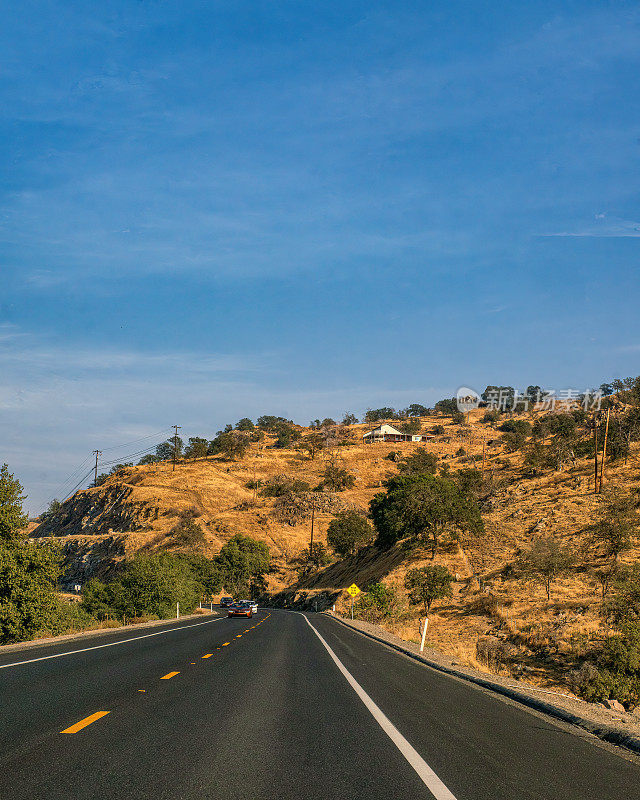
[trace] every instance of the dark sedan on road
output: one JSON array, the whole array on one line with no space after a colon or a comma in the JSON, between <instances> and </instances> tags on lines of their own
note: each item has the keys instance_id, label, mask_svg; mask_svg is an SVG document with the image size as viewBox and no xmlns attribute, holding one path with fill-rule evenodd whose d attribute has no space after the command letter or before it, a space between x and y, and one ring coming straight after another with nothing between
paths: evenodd
<instances>
[{"instance_id":1,"label":"dark sedan on road","mask_svg":"<svg viewBox=\"0 0 640 800\"><path fill-rule=\"evenodd\" d=\"M233 598L234 597L226 596L225 597L221 597L220 602L219 604L221 608L227 608L232 605L234 601Z\"/></svg>"}]
</instances>

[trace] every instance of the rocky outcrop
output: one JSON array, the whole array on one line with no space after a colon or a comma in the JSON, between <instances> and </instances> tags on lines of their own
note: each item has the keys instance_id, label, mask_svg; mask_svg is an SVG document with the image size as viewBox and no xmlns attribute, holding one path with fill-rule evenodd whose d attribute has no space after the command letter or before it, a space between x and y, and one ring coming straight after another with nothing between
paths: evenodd
<instances>
[{"instance_id":1,"label":"rocky outcrop","mask_svg":"<svg viewBox=\"0 0 640 800\"><path fill-rule=\"evenodd\" d=\"M148 529L151 522L159 517L159 509L150 503L130 500L133 489L131 485L120 483L113 483L98 489L79 492L64 503L58 511L47 516L30 534L34 537L80 535L85 534L98 535L133 532Z\"/></svg>"}]
</instances>

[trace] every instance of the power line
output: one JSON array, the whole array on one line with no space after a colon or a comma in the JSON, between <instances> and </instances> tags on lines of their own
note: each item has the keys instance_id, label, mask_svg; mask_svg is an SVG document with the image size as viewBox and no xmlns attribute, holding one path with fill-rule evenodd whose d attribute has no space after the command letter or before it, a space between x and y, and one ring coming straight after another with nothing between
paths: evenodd
<instances>
[{"instance_id":1,"label":"power line","mask_svg":"<svg viewBox=\"0 0 640 800\"><path fill-rule=\"evenodd\" d=\"M107 452L113 450L123 448L149 439L158 437L162 434L167 432L173 428L173 426L170 426L150 435L118 445L103 448L103 452Z\"/></svg>"},{"instance_id":2,"label":"power line","mask_svg":"<svg viewBox=\"0 0 640 800\"><path fill-rule=\"evenodd\" d=\"M88 455L83 460L67 477L57 488L53 494L41 505L39 510L43 510L47 506L59 495L64 493L65 487L72 483L77 477L79 473L85 466L87 462L92 456Z\"/></svg>"},{"instance_id":3,"label":"power line","mask_svg":"<svg viewBox=\"0 0 640 800\"><path fill-rule=\"evenodd\" d=\"M93 465L90 469L76 485L68 494L65 498L63 502L73 496L78 489L86 480L91 474L94 470Z\"/></svg>"}]
</instances>

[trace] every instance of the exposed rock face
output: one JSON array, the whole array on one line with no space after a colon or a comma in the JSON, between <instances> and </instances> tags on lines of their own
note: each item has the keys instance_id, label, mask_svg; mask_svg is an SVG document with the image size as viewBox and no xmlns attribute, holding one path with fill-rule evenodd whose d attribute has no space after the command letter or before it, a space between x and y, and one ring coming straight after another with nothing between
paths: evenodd
<instances>
[{"instance_id":1,"label":"exposed rock face","mask_svg":"<svg viewBox=\"0 0 640 800\"><path fill-rule=\"evenodd\" d=\"M63 556L59 581L59 587L63 590L70 590L77 584L83 584L92 577L105 578L124 557L126 553L126 536L90 536L69 538L62 543Z\"/></svg>"},{"instance_id":2,"label":"exposed rock face","mask_svg":"<svg viewBox=\"0 0 640 800\"><path fill-rule=\"evenodd\" d=\"M32 537L121 533L144 530L159 514L159 509L150 503L133 501L129 499L133 491L133 486L120 483L116 483L103 488L101 492L89 491L79 492L64 503L58 512L47 517L32 533Z\"/></svg>"}]
</instances>

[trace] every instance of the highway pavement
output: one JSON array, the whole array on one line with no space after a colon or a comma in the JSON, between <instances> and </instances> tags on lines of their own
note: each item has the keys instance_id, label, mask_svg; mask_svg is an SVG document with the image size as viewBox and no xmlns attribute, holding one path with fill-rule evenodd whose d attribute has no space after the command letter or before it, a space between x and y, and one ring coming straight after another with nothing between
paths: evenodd
<instances>
[{"instance_id":1,"label":"highway pavement","mask_svg":"<svg viewBox=\"0 0 640 800\"><path fill-rule=\"evenodd\" d=\"M357 633L326 616L264 609L249 620L211 617L22 649L0 654L0 800L84 800L89 798L175 800L384 800L433 798L453 800L640 800L640 761L625 751L468 683L435 671Z\"/></svg>"}]
</instances>

